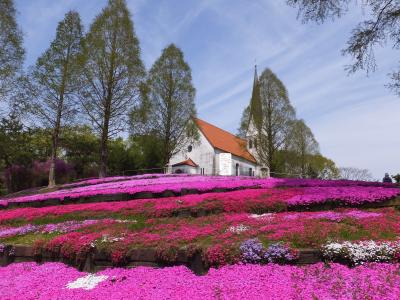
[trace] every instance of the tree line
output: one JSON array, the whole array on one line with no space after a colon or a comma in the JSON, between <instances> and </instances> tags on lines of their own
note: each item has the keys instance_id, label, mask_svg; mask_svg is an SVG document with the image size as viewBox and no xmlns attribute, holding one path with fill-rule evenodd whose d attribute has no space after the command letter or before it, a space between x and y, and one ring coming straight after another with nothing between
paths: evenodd
<instances>
[{"instance_id":1,"label":"tree line","mask_svg":"<svg viewBox=\"0 0 400 300\"><path fill-rule=\"evenodd\" d=\"M181 50L173 44L165 48L148 73L142 61L140 47L130 13L124 0L109 0L107 5L94 19L86 33L77 11L68 11L58 25L55 37L47 49L27 71L23 70L24 54L22 34L15 20L16 11L12 0L0 0L0 43L0 100L7 109L8 115L1 120L1 141L0 159L5 181L12 180L13 167L21 172L23 165L33 169L33 161L49 161L41 167L48 173L47 183L50 188L56 186L56 178L62 180L59 170L61 158L74 166L75 172L74 177L94 176L97 168L99 178L124 170L156 167L160 171L185 140L196 135L189 121L196 113L194 102L195 92L192 82L191 71ZM117 135L128 130L131 134L127 140Z\"/></svg>"},{"instance_id":2,"label":"tree line","mask_svg":"<svg viewBox=\"0 0 400 300\"><path fill-rule=\"evenodd\" d=\"M195 94L190 67L185 60L182 50L173 44L167 46L147 72L142 60L140 45L130 13L124 0L110 0L85 31L77 11L68 11L56 28L55 36L48 47L38 58L34 65L24 68L25 50L23 46L23 35L16 21L16 11L12 0L0 0L0 106L3 110L0 122L0 164L1 182L10 192L37 186L47 185L51 188L60 183L76 178L113 175L128 170L153 169L157 172L161 172L172 156L179 151L188 143L198 139L198 131L191 118L196 115ZM246 131L244 126L251 115L258 130L255 139L259 156L263 164L269 166L274 173L299 174L305 177L336 178L339 174L334 162L320 155L318 144L310 129L303 120L296 119L294 109L291 105L284 85L271 70L266 69L260 77L249 107L244 111L240 131L241 135Z\"/></svg>"}]
</instances>

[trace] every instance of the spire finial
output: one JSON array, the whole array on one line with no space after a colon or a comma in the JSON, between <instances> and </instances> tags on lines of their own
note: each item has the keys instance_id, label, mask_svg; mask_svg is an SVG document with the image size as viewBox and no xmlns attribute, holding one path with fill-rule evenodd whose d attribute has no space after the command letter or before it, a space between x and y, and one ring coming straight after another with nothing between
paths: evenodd
<instances>
[{"instance_id":1,"label":"spire finial","mask_svg":"<svg viewBox=\"0 0 400 300\"><path fill-rule=\"evenodd\" d=\"M257 68L256 59L255 60L255 67L254 76L253 88L254 90L254 86L256 85L256 83L258 80Z\"/></svg>"}]
</instances>

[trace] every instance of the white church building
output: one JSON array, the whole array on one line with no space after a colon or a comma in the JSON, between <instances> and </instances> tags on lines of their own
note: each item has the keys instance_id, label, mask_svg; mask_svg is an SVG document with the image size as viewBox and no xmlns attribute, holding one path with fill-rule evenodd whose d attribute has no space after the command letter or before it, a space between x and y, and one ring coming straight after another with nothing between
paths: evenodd
<instances>
[{"instance_id":1,"label":"white church building","mask_svg":"<svg viewBox=\"0 0 400 300\"><path fill-rule=\"evenodd\" d=\"M269 177L269 168L260 164L257 160L256 146L255 139L252 138L254 132L251 119L250 121L246 139L241 138L198 118L193 118L193 121L198 128L200 137L198 141L186 147L171 158L167 168L167 173L181 173L207 175L246 176ZM253 94L258 80L257 74L255 71L255 79L253 89Z\"/></svg>"}]
</instances>

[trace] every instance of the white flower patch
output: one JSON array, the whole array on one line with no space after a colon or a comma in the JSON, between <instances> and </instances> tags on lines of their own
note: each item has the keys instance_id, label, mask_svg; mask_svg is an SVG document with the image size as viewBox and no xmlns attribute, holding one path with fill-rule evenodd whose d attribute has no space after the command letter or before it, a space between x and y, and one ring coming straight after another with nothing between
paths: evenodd
<instances>
[{"instance_id":1,"label":"white flower patch","mask_svg":"<svg viewBox=\"0 0 400 300\"><path fill-rule=\"evenodd\" d=\"M332 242L325 244L322 248L322 252L324 256L330 259L347 259L356 264L361 264L364 262L382 262L389 261L394 259L395 255L400 249L400 242L385 242L377 243L371 240L372 241L364 241L353 243L347 241L342 243Z\"/></svg>"},{"instance_id":2,"label":"white flower patch","mask_svg":"<svg viewBox=\"0 0 400 300\"><path fill-rule=\"evenodd\" d=\"M137 223L137 220L133 220L119 219L114 220L118 223Z\"/></svg>"},{"instance_id":3,"label":"white flower patch","mask_svg":"<svg viewBox=\"0 0 400 300\"><path fill-rule=\"evenodd\" d=\"M273 213L266 213L262 214L250 214L249 217L254 219L263 220L269 220L273 219L273 218L275 214Z\"/></svg>"},{"instance_id":4,"label":"white flower patch","mask_svg":"<svg viewBox=\"0 0 400 300\"><path fill-rule=\"evenodd\" d=\"M240 224L236 226L231 226L225 231L239 234L246 231L250 229L250 227L248 226L242 225L244 224Z\"/></svg>"},{"instance_id":5,"label":"white flower patch","mask_svg":"<svg viewBox=\"0 0 400 300\"><path fill-rule=\"evenodd\" d=\"M79 278L72 282L68 283L66 287L69 289L75 289L82 288L80 289L90 290L94 288L101 282L107 279L109 277L105 275L100 275L90 274L86 276Z\"/></svg>"},{"instance_id":6,"label":"white flower patch","mask_svg":"<svg viewBox=\"0 0 400 300\"><path fill-rule=\"evenodd\" d=\"M121 241L125 240L124 239L124 237L110 237L108 234L104 234L101 239L100 242L103 243L111 243Z\"/></svg>"}]
</instances>

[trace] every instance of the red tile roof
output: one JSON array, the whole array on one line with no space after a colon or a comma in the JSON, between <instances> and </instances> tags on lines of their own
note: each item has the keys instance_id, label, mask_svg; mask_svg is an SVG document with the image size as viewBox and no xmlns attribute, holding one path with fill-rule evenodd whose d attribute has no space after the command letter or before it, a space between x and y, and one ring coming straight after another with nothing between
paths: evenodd
<instances>
[{"instance_id":1,"label":"red tile roof","mask_svg":"<svg viewBox=\"0 0 400 300\"><path fill-rule=\"evenodd\" d=\"M186 160L175 164L171 166L173 166L173 167L177 166L188 165L193 167L197 167L199 166L195 163L190 159L190 158Z\"/></svg>"},{"instance_id":2,"label":"red tile roof","mask_svg":"<svg viewBox=\"0 0 400 300\"><path fill-rule=\"evenodd\" d=\"M256 161L254 157L248 152L246 145L247 144L246 140L240 138L226 131L204 121L197 118L193 118L200 130L204 135L213 147L225 152L227 152L255 163Z\"/></svg>"}]
</instances>

